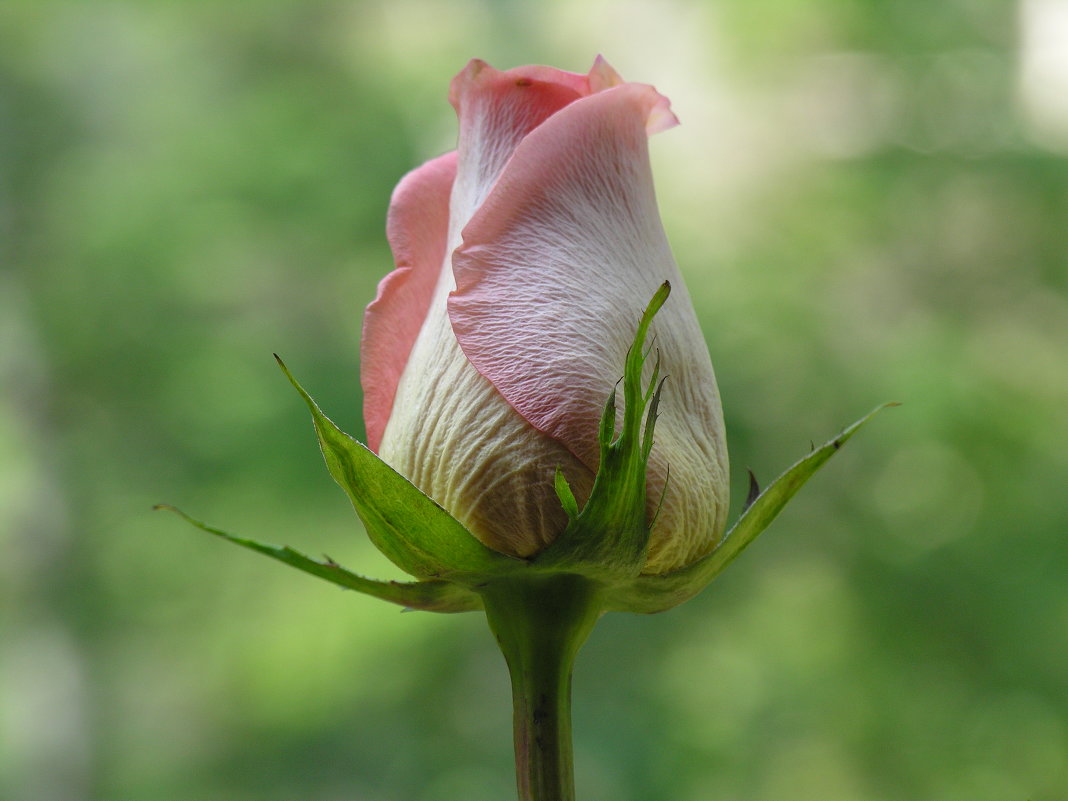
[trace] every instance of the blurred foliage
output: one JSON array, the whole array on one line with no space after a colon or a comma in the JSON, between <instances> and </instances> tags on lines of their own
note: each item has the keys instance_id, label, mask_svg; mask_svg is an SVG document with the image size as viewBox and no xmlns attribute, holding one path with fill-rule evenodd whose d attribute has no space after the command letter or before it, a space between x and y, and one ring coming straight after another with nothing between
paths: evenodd
<instances>
[{"instance_id":1,"label":"blurred foliage","mask_svg":"<svg viewBox=\"0 0 1068 801\"><path fill-rule=\"evenodd\" d=\"M507 673L479 616L405 615L226 546L148 509L164 499L233 531L329 555L361 573L397 576L366 542L345 499L325 474L305 412L270 358L278 350L341 426L362 436L356 357L361 311L390 265L382 224L391 187L406 170L451 146L455 123L444 97L448 80L473 55L504 67L537 61L582 71L601 51L630 79L652 82L670 95L684 126L652 140L662 212L705 328L724 396L738 499L748 465L764 480L881 400L902 400L837 457L755 547L697 600L661 617L607 616L580 657L575 681L578 784L582 797L642 801L896 799L1054 800L1068 787L1068 357L1068 128L1055 103L1058 60L1046 51L1061 0L910 2L520 2L513 0L222 3L12 2L0 7L0 797L17 801L104 799L365 799L405 801L512 798Z\"/></svg>"}]
</instances>

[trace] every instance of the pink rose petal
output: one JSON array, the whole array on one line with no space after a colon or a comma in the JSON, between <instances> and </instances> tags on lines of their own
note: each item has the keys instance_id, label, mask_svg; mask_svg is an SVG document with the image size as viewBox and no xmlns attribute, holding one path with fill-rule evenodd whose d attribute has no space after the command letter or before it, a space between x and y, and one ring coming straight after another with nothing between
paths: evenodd
<instances>
[{"instance_id":1,"label":"pink rose petal","mask_svg":"<svg viewBox=\"0 0 1068 801\"><path fill-rule=\"evenodd\" d=\"M361 382L364 394L364 416L369 447L376 453L390 415L398 383L427 313L445 259L449 220L449 199L456 171L457 153L451 152L428 162L405 176L393 193L387 223L387 232L396 266L379 284L377 298L366 308L361 344Z\"/></svg>"},{"instance_id":2,"label":"pink rose petal","mask_svg":"<svg viewBox=\"0 0 1068 801\"><path fill-rule=\"evenodd\" d=\"M597 461L596 425L606 398L618 378L640 309L663 280L678 277L658 216L648 162L645 125L650 113L660 105L660 97L649 87L626 83L575 103L526 137L481 208L463 230L463 243L452 256L457 288L448 301L453 328L467 357L537 429L562 441L592 469ZM673 298L672 307L686 306Z\"/></svg>"}]
</instances>

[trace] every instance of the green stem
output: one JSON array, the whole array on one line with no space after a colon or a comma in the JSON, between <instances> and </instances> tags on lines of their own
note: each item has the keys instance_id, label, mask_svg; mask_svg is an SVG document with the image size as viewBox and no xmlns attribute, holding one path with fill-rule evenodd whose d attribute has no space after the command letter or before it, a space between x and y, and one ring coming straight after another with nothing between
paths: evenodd
<instances>
[{"instance_id":1,"label":"green stem","mask_svg":"<svg viewBox=\"0 0 1068 801\"><path fill-rule=\"evenodd\" d=\"M528 579L513 579L497 582L483 589L483 598L489 623L508 664L513 689L514 735L519 801L575 801L570 715L572 666L576 655L602 611L595 584L575 574Z\"/></svg>"}]
</instances>

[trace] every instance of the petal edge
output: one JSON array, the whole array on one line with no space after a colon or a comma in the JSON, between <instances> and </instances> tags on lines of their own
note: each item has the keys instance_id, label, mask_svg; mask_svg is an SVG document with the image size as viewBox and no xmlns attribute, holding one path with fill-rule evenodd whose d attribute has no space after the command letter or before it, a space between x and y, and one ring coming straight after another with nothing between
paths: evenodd
<instances>
[{"instance_id":1,"label":"petal edge","mask_svg":"<svg viewBox=\"0 0 1068 801\"><path fill-rule=\"evenodd\" d=\"M452 151L426 163L406 175L394 190L387 220L387 233L396 267L379 282L376 298L366 307L361 342L361 383L364 394L364 414L369 448L376 453L391 413L397 387L432 300L446 253L449 221L449 199L456 173L457 155Z\"/></svg>"}]
</instances>

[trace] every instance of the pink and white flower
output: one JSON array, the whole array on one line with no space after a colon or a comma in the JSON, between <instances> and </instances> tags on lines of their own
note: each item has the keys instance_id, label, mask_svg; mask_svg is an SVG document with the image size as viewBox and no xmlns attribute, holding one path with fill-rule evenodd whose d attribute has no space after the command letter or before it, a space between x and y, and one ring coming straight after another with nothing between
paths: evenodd
<instances>
[{"instance_id":1,"label":"pink and white flower","mask_svg":"<svg viewBox=\"0 0 1068 801\"><path fill-rule=\"evenodd\" d=\"M453 80L450 97L460 120L459 148L408 173L393 193L387 229L397 268L384 278L365 314L361 354L368 446L458 519L484 544L510 555L528 557L544 549L568 522L553 489L553 475L561 467L581 505L589 494L598 465L598 420L618 379L643 306L662 282L669 279L675 290L651 329L667 382L648 474L648 519L664 497L652 531L645 573L664 573L690 564L713 549L723 534L728 503L727 457L719 396L708 351L659 219L648 156L647 136L677 124L666 98L647 85L626 82L600 57L586 76L534 65L501 72L475 59Z\"/></svg>"}]
</instances>

